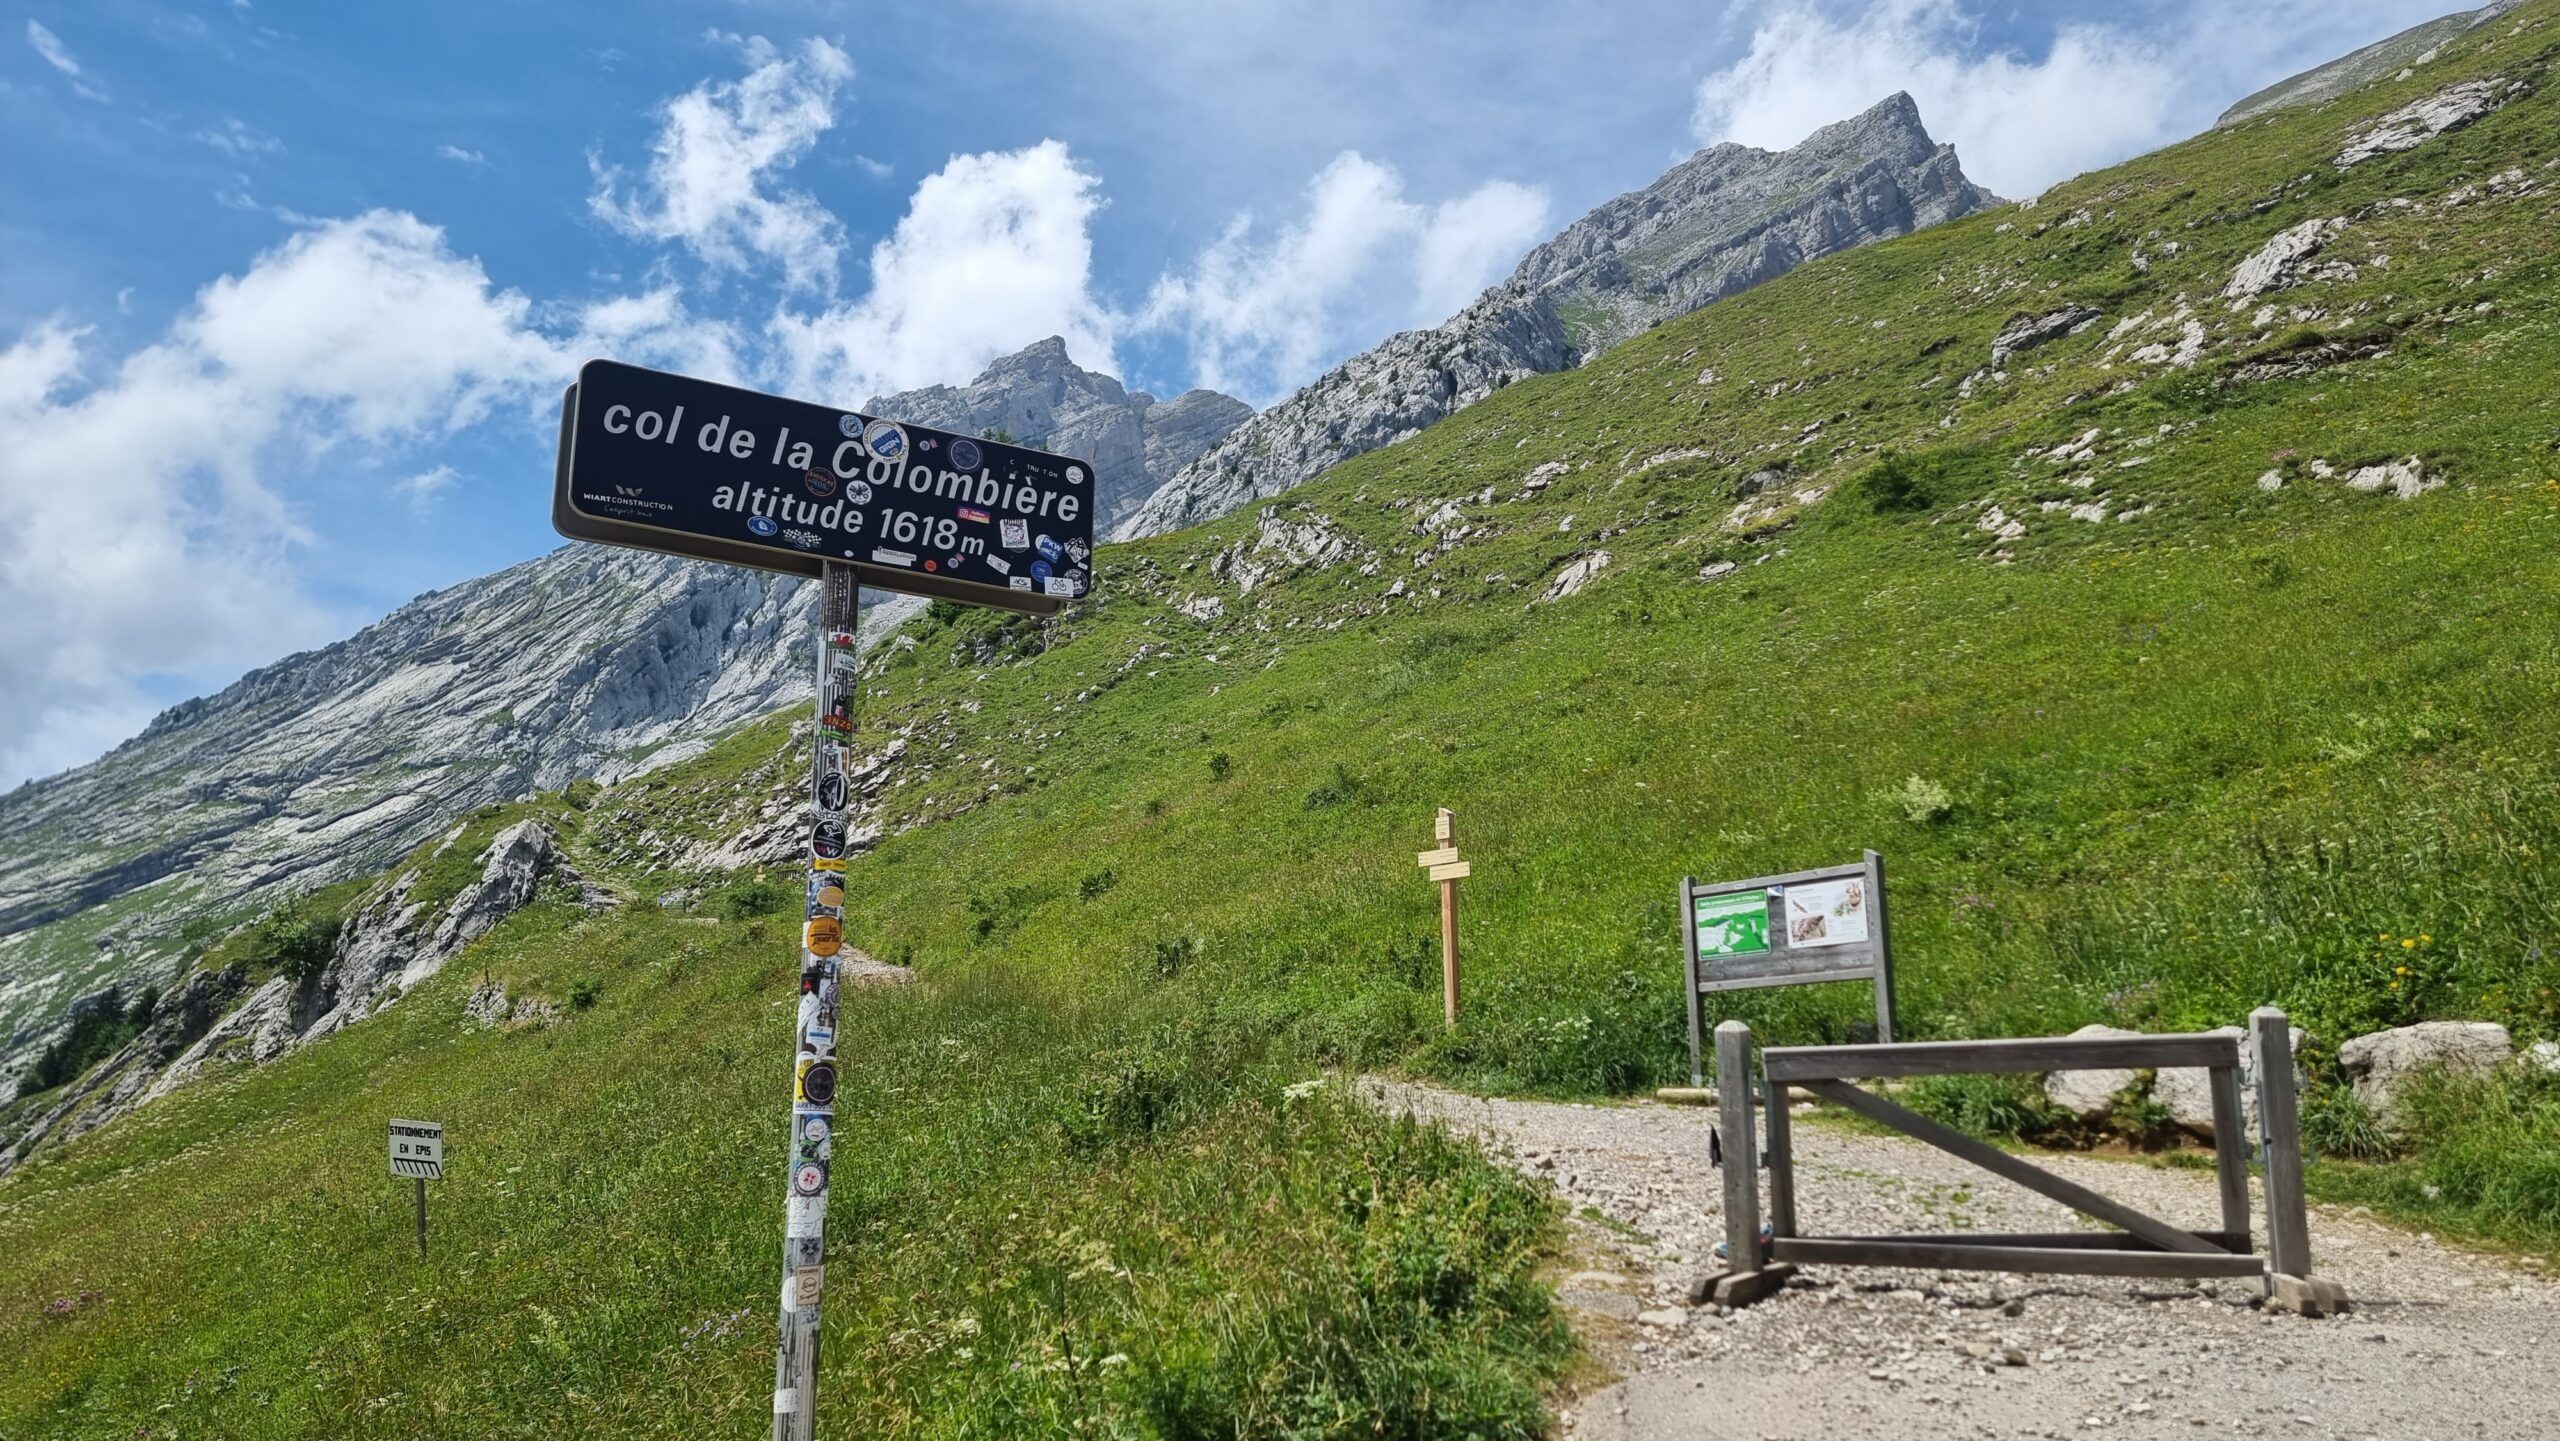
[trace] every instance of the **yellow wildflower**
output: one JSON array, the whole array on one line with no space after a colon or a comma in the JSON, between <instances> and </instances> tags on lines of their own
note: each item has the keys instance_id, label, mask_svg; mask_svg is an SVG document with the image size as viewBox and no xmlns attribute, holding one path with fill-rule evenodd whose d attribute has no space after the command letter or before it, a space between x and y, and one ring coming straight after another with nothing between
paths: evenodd
<instances>
[{"instance_id":1,"label":"yellow wildflower","mask_svg":"<svg viewBox=\"0 0 2560 1441\"><path fill-rule=\"evenodd\" d=\"M2404 938L2401 943L2403 949L2415 949L2418 943L2415 938Z\"/></svg>"}]
</instances>

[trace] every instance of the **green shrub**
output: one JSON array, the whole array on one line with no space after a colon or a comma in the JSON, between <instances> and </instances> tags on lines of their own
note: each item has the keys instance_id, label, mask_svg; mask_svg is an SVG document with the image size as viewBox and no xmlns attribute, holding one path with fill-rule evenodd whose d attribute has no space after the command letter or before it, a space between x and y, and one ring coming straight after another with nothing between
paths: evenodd
<instances>
[{"instance_id":1,"label":"green shrub","mask_svg":"<svg viewBox=\"0 0 2560 1441\"><path fill-rule=\"evenodd\" d=\"M1930 1076L1917 1079L1903 1094L1903 1102L1911 1109L1978 1137L2031 1139L2063 1129L2070 1119L2049 1102L2036 1076L2002 1074Z\"/></svg>"},{"instance_id":2,"label":"green shrub","mask_svg":"<svg viewBox=\"0 0 2560 1441\"><path fill-rule=\"evenodd\" d=\"M252 957L300 984L318 973L331 956L341 920L336 912L305 901L287 904L269 913L252 931Z\"/></svg>"},{"instance_id":3,"label":"green shrub","mask_svg":"<svg viewBox=\"0 0 2560 1441\"><path fill-rule=\"evenodd\" d=\"M719 916L734 922L785 913L804 896L771 873L754 870L733 880L714 893L713 906Z\"/></svg>"},{"instance_id":4,"label":"green shrub","mask_svg":"<svg viewBox=\"0 0 2560 1441\"><path fill-rule=\"evenodd\" d=\"M2347 1086L2333 1082L2317 1082L2305 1089L2300 1099L2299 1124L2303 1146L2310 1155L2364 1161L2388 1160L2399 1149L2374 1112Z\"/></svg>"}]
</instances>

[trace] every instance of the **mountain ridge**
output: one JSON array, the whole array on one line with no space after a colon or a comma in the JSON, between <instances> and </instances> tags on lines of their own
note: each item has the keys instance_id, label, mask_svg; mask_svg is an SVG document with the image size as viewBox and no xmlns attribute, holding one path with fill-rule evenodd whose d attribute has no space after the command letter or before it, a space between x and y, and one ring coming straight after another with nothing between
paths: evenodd
<instances>
[{"instance_id":1,"label":"mountain ridge","mask_svg":"<svg viewBox=\"0 0 2560 1441\"><path fill-rule=\"evenodd\" d=\"M1351 456L1389 445L1523 377L1572 368L1646 328L1785 273L1808 260L1987 208L1999 199L1965 178L1953 149L1931 139L1910 96L1899 91L1857 116L1823 127L1784 152L1727 143L1699 150L1646 186L1603 203L1527 254L1509 276L1438 327L1394 335L1247 421L1170 481L1110 534L1125 540L1179 529L1286 490Z\"/></svg>"}]
</instances>

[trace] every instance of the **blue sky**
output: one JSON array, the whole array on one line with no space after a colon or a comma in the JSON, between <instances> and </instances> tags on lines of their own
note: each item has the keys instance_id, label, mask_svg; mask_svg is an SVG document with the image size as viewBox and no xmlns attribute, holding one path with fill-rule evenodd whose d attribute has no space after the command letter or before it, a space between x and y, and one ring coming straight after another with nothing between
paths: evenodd
<instances>
[{"instance_id":1,"label":"blue sky","mask_svg":"<svg viewBox=\"0 0 2560 1441\"><path fill-rule=\"evenodd\" d=\"M2245 91L2449 8L2448 0L2199 0L2021 5L1942 0L1430 4L1383 0L941 0L937 3L289 4L279 0L88 0L13 11L0 43L0 645L0 786L91 758L171 704L297 649L334 640L415 595L542 553L557 394L578 360L601 352L850 405L886 389L964 380L995 356L1062 332L1078 360L1165 395L1206 383L1264 404L1391 331L1438 321L1568 220L1711 141L1781 145L1904 87L1978 180L2013 196L2194 132Z\"/></svg>"}]
</instances>

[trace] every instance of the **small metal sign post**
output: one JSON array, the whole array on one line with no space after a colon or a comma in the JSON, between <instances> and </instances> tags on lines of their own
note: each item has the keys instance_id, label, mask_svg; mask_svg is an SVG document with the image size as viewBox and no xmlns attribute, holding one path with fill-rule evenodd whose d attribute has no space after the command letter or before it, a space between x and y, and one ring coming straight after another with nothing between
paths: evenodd
<instances>
[{"instance_id":1,"label":"small metal sign post","mask_svg":"<svg viewBox=\"0 0 2560 1441\"><path fill-rule=\"evenodd\" d=\"M1702 995L1713 992L1836 981L1873 980L1879 1041L1893 1042L1893 980L1882 856L1870 849L1857 864L1705 885L1684 877L1680 893L1686 972L1692 1086L1704 1087Z\"/></svg>"},{"instance_id":2,"label":"small metal sign post","mask_svg":"<svg viewBox=\"0 0 2560 1441\"><path fill-rule=\"evenodd\" d=\"M786 1208L772 1433L776 1441L808 1441L813 1436L828 1196L838 1079L839 954L843 951L858 655L855 632L861 585L1041 616L1090 591L1095 485L1084 461L606 361L587 363L564 401L553 523L566 536L812 577L821 581L806 900L786 1165Z\"/></svg>"},{"instance_id":3,"label":"small metal sign post","mask_svg":"<svg viewBox=\"0 0 2560 1441\"><path fill-rule=\"evenodd\" d=\"M1462 860L1456 847L1453 811L1440 807L1434 822L1435 849L1417 853L1417 863L1440 888L1442 947L1444 970L1444 1019L1446 1028L1454 1030L1458 1023L1460 996L1460 969L1457 922L1457 884L1471 875L1471 863Z\"/></svg>"},{"instance_id":4,"label":"small metal sign post","mask_svg":"<svg viewBox=\"0 0 2560 1441\"><path fill-rule=\"evenodd\" d=\"M422 1261L428 1255L428 1231L426 1197L426 1181L443 1179L444 1130L442 1123L392 1118L388 1123L389 1166L392 1175L414 1179L418 1244Z\"/></svg>"}]
</instances>

